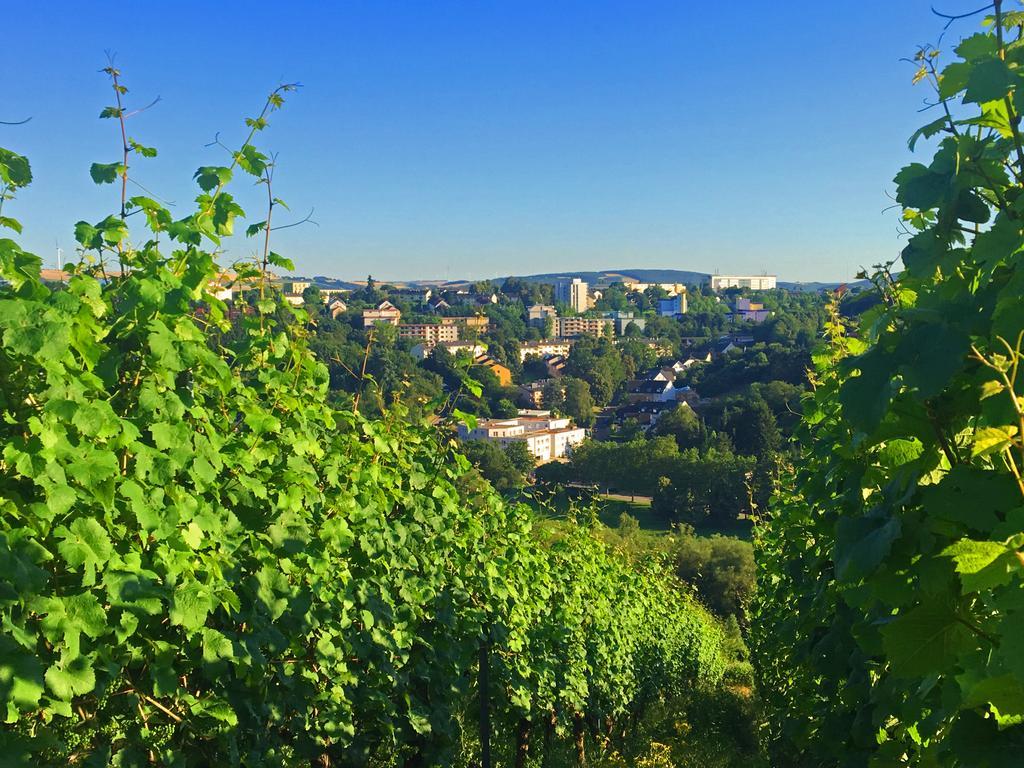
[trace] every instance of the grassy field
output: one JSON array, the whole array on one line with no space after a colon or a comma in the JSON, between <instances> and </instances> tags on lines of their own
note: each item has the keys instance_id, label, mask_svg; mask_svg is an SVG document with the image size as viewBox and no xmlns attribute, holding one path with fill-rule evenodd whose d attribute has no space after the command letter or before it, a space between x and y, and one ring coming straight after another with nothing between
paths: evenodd
<instances>
[{"instance_id":1,"label":"grassy field","mask_svg":"<svg viewBox=\"0 0 1024 768\"><path fill-rule=\"evenodd\" d=\"M644 530L668 532L670 529L663 519L652 512L647 500L635 502L597 497L593 497L592 502L597 507L599 519L604 524L610 527L618 526L620 515L625 512L636 518ZM515 499L530 506L542 514L555 518L566 517L574 501L579 508L585 508L591 503L588 497L576 494L571 495L563 491L554 495L539 493L529 490Z\"/></svg>"}]
</instances>

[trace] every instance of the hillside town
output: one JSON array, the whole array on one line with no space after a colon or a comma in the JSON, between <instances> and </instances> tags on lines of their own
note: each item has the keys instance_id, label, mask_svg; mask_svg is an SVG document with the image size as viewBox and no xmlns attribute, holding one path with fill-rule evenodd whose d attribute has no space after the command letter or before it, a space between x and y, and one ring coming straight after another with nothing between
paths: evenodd
<instances>
[{"instance_id":1,"label":"hillside town","mask_svg":"<svg viewBox=\"0 0 1024 768\"><path fill-rule=\"evenodd\" d=\"M577 276L431 284L379 283L372 278L340 286L324 279L271 278L263 284L225 271L208 287L232 318L250 313L261 291L274 290L310 324L312 348L329 369L332 397L373 416L399 403L414 418L449 424L467 455L495 485L513 489L538 482L605 483L611 471L588 472L586 455L597 444L614 450L672 435L680 452L697 452L687 460L709 467L726 456L756 464L781 448L799 410L811 348L823 320L824 293L779 287L775 275L710 275L701 282L647 281L616 273L594 283ZM639 466L616 485L655 498L665 490ZM68 281L66 272L44 269L42 278L54 284ZM743 515L750 505L730 503L724 516ZM750 488L753 469L734 475ZM707 514L723 514L720 493ZM843 291L848 302L858 302L857 287ZM662 482L673 473L662 467Z\"/></svg>"},{"instance_id":2,"label":"hillside town","mask_svg":"<svg viewBox=\"0 0 1024 768\"><path fill-rule=\"evenodd\" d=\"M823 301L820 292L779 289L775 275L711 275L701 282L647 281L616 273L593 283L578 276L428 284L383 283L370 278L341 286L323 279L274 279L262 288L280 291L287 303L307 316L313 349L328 367L333 398L354 401L360 410L374 415L399 402L412 417L453 423L453 434L492 482L504 471L511 489L552 477L544 465L561 465L563 475L578 465L576 454L590 444L628 445L631 441L655 439L690 413L700 425L701 443L679 441L680 448L753 456L761 449L748 441L737 424L767 409L771 429L785 429L798 406L811 344L820 324ZM232 316L249 311L262 286L225 272L210 288ZM51 269L44 277L53 282L66 281L66 275ZM578 471L569 481L585 480Z\"/></svg>"}]
</instances>

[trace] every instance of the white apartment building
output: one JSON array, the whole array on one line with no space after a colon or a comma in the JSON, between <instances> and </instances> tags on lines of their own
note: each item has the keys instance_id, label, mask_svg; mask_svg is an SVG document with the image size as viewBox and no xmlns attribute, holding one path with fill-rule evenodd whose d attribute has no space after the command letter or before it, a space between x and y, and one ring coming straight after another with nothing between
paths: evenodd
<instances>
[{"instance_id":1,"label":"white apartment building","mask_svg":"<svg viewBox=\"0 0 1024 768\"><path fill-rule=\"evenodd\" d=\"M427 358L435 347L441 347L445 349L453 356L464 352L475 359L486 352L487 346L478 342L465 340L466 341L439 341L435 342L425 341L415 345L410 349L410 354L419 361Z\"/></svg>"},{"instance_id":2,"label":"white apartment building","mask_svg":"<svg viewBox=\"0 0 1024 768\"><path fill-rule=\"evenodd\" d=\"M368 329L374 327L377 323L398 326L401 316L401 312L390 301L382 301L376 309L366 309L362 311L363 327Z\"/></svg>"},{"instance_id":3,"label":"white apartment building","mask_svg":"<svg viewBox=\"0 0 1024 768\"><path fill-rule=\"evenodd\" d=\"M774 290L777 286L777 275L764 275L755 276L715 275L710 276L710 286L713 292L731 288L744 288L752 290Z\"/></svg>"},{"instance_id":4,"label":"white apartment building","mask_svg":"<svg viewBox=\"0 0 1024 768\"><path fill-rule=\"evenodd\" d=\"M581 313L588 309L588 284L579 278L557 280L555 284L555 300L568 305L575 311Z\"/></svg>"},{"instance_id":5,"label":"white apartment building","mask_svg":"<svg viewBox=\"0 0 1024 768\"><path fill-rule=\"evenodd\" d=\"M572 342L568 340L560 339L552 340L530 341L524 342L520 345L520 359L523 363L529 356L545 358L553 356L568 356L571 350Z\"/></svg>"},{"instance_id":6,"label":"white apartment building","mask_svg":"<svg viewBox=\"0 0 1024 768\"><path fill-rule=\"evenodd\" d=\"M538 463L546 463L570 455L573 448L586 438L586 430L572 425L570 418L552 417L548 411L531 411L512 419L479 419L473 430L463 423L458 426L458 433L461 440L487 440L496 442L503 447L513 442L523 442Z\"/></svg>"}]
</instances>

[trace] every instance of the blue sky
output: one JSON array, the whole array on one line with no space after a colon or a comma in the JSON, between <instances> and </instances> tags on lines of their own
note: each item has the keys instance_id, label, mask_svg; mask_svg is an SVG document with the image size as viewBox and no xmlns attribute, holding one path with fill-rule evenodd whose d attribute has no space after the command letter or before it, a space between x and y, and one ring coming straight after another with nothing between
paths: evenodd
<instances>
[{"instance_id":1,"label":"blue sky","mask_svg":"<svg viewBox=\"0 0 1024 768\"><path fill-rule=\"evenodd\" d=\"M788 280L848 279L859 266L894 257L900 248L895 211L886 212L895 172L910 159L905 138L931 115L917 114L926 91L911 87L912 66L898 60L941 34L942 23L921 0L864 0L719 3L677 1L467 0L327 2L30 3L18 0L5 8L2 121L33 117L25 127L0 127L0 144L30 155L37 180L9 210L27 225L23 243L51 262L56 242L71 250L75 220L100 218L115 209L117 190L91 184L89 164L118 160L117 124L95 118L113 96L100 70L111 49L129 87L129 108L161 96L160 104L129 122L130 133L161 153L133 169L139 181L185 216L196 191L190 175L197 166L221 162L216 150L204 146L219 131L226 142L243 138L242 118L257 111L267 91L283 80L303 83L263 137L264 148L280 153L275 189L299 219L312 207L318 224L275 232L275 249L293 259L302 274L396 279L481 277L555 271L632 267L777 273ZM263 218L254 190L244 184L234 190L254 222ZM944 12L972 11L978 0L946 0ZM244 256L255 244L235 237L227 258ZM947 47L977 24L969 19L947 33Z\"/></svg>"}]
</instances>

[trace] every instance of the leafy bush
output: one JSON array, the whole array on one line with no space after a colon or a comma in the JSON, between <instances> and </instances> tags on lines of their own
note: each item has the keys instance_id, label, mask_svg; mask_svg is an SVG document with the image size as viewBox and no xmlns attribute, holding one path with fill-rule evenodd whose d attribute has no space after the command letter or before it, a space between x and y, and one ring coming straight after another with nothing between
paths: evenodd
<instances>
[{"instance_id":1,"label":"leafy bush","mask_svg":"<svg viewBox=\"0 0 1024 768\"><path fill-rule=\"evenodd\" d=\"M720 617L735 616L742 624L745 620L746 612L755 589L755 565L752 545L748 542L732 537L714 535L709 537L687 536L678 537L671 556L679 578L695 587L708 607Z\"/></svg>"}]
</instances>

